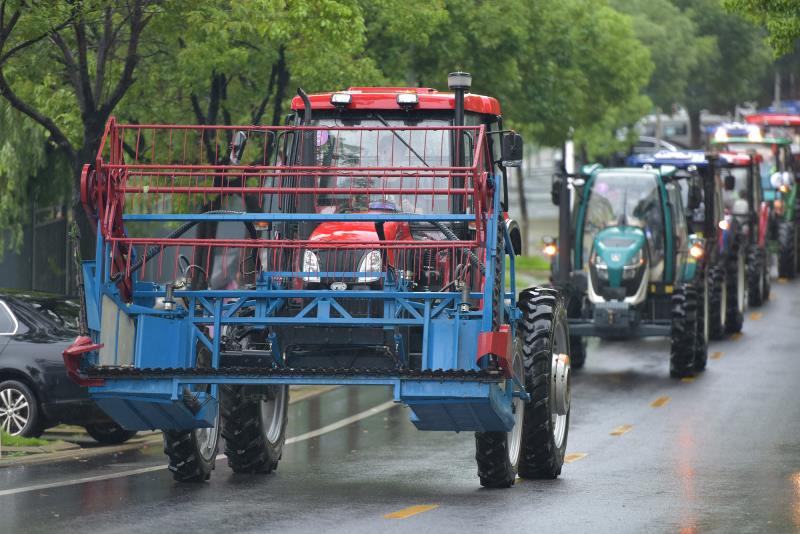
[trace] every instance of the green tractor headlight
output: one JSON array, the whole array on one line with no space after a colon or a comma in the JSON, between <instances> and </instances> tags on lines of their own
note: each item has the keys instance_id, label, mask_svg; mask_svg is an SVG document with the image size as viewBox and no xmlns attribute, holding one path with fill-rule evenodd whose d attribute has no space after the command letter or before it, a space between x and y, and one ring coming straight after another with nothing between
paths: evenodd
<instances>
[{"instance_id":1,"label":"green tractor headlight","mask_svg":"<svg viewBox=\"0 0 800 534\"><path fill-rule=\"evenodd\" d=\"M635 278L637 274L639 269L643 266L645 262L643 252L641 248L637 253L633 255L625 265L623 269L623 280L631 280Z\"/></svg>"},{"instance_id":2,"label":"green tractor headlight","mask_svg":"<svg viewBox=\"0 0 800 534\"><path fill-rule=\"evenodd\" d=\"M597 276L599 280L608 281L608 266L604 259L600 256L593 252L590 258L590 263L592 267L594 267Z\"/></svg>"}]
</instances>

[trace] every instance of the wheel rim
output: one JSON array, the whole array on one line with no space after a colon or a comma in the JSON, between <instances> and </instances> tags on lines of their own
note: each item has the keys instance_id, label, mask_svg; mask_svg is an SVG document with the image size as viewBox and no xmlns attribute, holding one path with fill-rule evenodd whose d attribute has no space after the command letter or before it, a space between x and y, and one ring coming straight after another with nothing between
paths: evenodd
<instances>
[{"instance_id":1,"label":"wheel rim","mask_svg":"<svg viewBox=\"0 0 800 534\"><path fill-rule=\"evenodd\" d=\"M283 414L285 409L288 388L284 386L272 387L274 394L272 399L260 402L260 412L262 427L267 441L274 444L279 440L283 430L284 420Z\"/></svg>"},{"instance_id":2,"label":"wheel rim","mask_svg":"<svg viewBox=\"0 0 800 534\"><path fill-rule=\"evenodd\" d=\"M727 285L726 281L723 281L722 286L722 295L720 301L720 311L721 325L724 329L727 323Z\"/></svg>"},{"instance_id":3,"label":"wheel rim","mask_svg":"<svg viewBox=\"0 0 800 534\"><path fill-rule=\"evenodd\" d=\"M737 269L737 308L740 313L744 313L745 301L745 293L746 289L745 276L745 271L744 258L740 256Z\"/></svg>"},{"instance_id":4,"label":"wheel rim","mask_svg":"<svg viewBox=\"0 0 800 534\"><path fill-rule=\"evenodd\" d=\"M710 327L709 324L710 320L709 299L709 294L708 283L703 284L704 289L703 302L703 341L706 342L709 338Z\"/></svg>"},{"instance_id":5,"label":"wheel rim","mask_svg":"<svg viewBox=\"0 0 800 534\"><path fill-rule=\"evenodd\" d=\"M567 353L567 336L563 323L559 321L556 326L552 354L550 398L551 425L553 429L553 435L556 448L561 448L565 438L571 398L570 384L569 361ZM556 402L559 398L561 402Z\"/></svg>"},{"instance_id":6,"label":"wheel rim","mask_svg":"<svg viewBox=\"0 0 800 534\"><path fill-rule=\"evenodd\" d=\"M218 411L214 421L213 427L209 428L199 428L194 430L198 451L204 460L209 461L216 455L217 449L220 426L220 416Z\"/></svg>"},{"instance_id":7,"label":"wheel rim","mask_svg":"<svg viewBox=\"0 0 800 534\"><path fill-rule=\"evenodd\" d=\"M6 432L11 435L20 435L26 427L30 418L30 405L27 398L23 392L13 387L0 390L0 427Z\"/></svg>"},{"instance_id":8,"label":"wheel rim","mask_svg":"<svg viewBox=\"0 0 800 534\"><path fill-rule=\"evenodd\" d=\"M520 456L522 437L522 433L525 403L520 397L514 397L512 403L512 408L514 415L514 425L508 437L509 457L512 465L517 465ZM524 384L525 380L522 347L522 343L519 338L515 338L513 350L513 359L512 366L516 377Z\"/></svg>"}]
</instances>

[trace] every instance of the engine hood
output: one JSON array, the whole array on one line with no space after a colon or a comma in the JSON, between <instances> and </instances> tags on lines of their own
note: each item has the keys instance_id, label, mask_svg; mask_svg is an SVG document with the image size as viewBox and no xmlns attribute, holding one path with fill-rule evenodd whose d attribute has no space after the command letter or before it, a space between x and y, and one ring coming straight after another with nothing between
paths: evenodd
<instances>
[{"instance_id":1,"label":"engine hood","mask_svg":"<svg viewBox=\"0 0 800 534\"><path fill-rule=\"evenodd\" d=\"M593 244L594 255L603 260L608 270L608 282L611 287L621 287L624 267L645 247L646 239L644 232L641 228L629 226L616 226L603 229L595 237Z\"/></svg>"}]
</instances>

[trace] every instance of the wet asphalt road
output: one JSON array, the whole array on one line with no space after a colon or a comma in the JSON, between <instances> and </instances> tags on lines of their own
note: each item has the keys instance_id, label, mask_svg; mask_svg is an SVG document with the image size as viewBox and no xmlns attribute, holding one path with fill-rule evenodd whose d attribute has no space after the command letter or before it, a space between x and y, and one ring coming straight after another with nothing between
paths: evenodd
<instances>
[{"instance_id":1,"label":"wet asphalt road","mask_svg":"<svg viewBox=\"0 0 800 534\"><path fill-rule=\"evenodd\" d=\"M742 337L712 344L708 371L692 382L668 379L667 343L659 340L591 344L586 368L573 378L573 407L568 448L569 458L560 479L552 481L520 481L510 490L481 490L477 482L472 435L416 432L402 407L388 405L389 391L381 388L339 389L291 405L289 434L292 438L276 474L264 476L234 476L221 459L209 484L181 485L173 482L158 444L132 453L75 462L0 469L0 533L55 532L437 532L800 532L800 321L800 283L773 285L774 300L754 314L749 310Z\"/></svg>"}]
</instances>

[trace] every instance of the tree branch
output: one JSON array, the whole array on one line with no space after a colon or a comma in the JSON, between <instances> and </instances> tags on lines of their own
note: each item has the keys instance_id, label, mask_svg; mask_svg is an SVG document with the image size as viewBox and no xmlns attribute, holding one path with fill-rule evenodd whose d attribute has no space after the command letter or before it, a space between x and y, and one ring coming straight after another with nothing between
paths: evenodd
<instances>
[{"instance_id":1,"label":"tree branch","mask_svg":"<svg viewBox=\"0 0 800 534\"><path fill-rule=\"evenodd\" d=\"M102 101L102 96L105 74L105 70L110 44L116 36L112 22L112 12L110 7L106 7L103 32L100 38L97 53L95 85L94 86L94 94L97 101Z\"/></svg>"},{"instance_id":2,"label":"tree branch","mask_svg":"<svg viewBox=\"0 0 800 534\"><path fill-rule=\"evenodd\" d=\"M79 76L79 81L85 104L85 108L94 112L96 107L91 85L88 67L87 50L87 40L85 23L82 18L74 21L73 26L75 34L78 52Z\"/></svg>"},{"instance_id":3,"label":"tree branch","mask_svg":"<svg viewBox=\"0 0 800 534\"><path fill-rule=\"evenodd\" d=\"M272 65L270 76L265 94L257 109L253 111L251 117L252 125L258 125L265 112L268 103L272 95L273 90L278 71L278 64L277 62Z\"/></svg>"},{"instance_id":4,"label":"tree branch","mask_svg":"<svg viewBox=\"0 0 800 534\"><path fill-rule=\"evenodd\" d=\"M77 157L76 150L64 134L52 120L18 97L9 85L0 69L0 95L4 97L14 108L26 115L44 127L49 133L53 142L66 151L70 159L74 162Z\"/></svg>"},{"instance_id":5,"label":"tree branch","mask_svg":"<svg viewBox=\"0 0 800 534\"><path fill-rule=\"evenodd\" d=\"M105 103L101 106L99 113L103 116L109 115L124 95L133 82L133 74L138 61L138 56L137 54L139 41L142 32L152 15L143 18L142 6L145 2L141 0L134 0L130 23L130 33L124 67L121 75L116 86Z\"/></svg>"}]
</instances>

